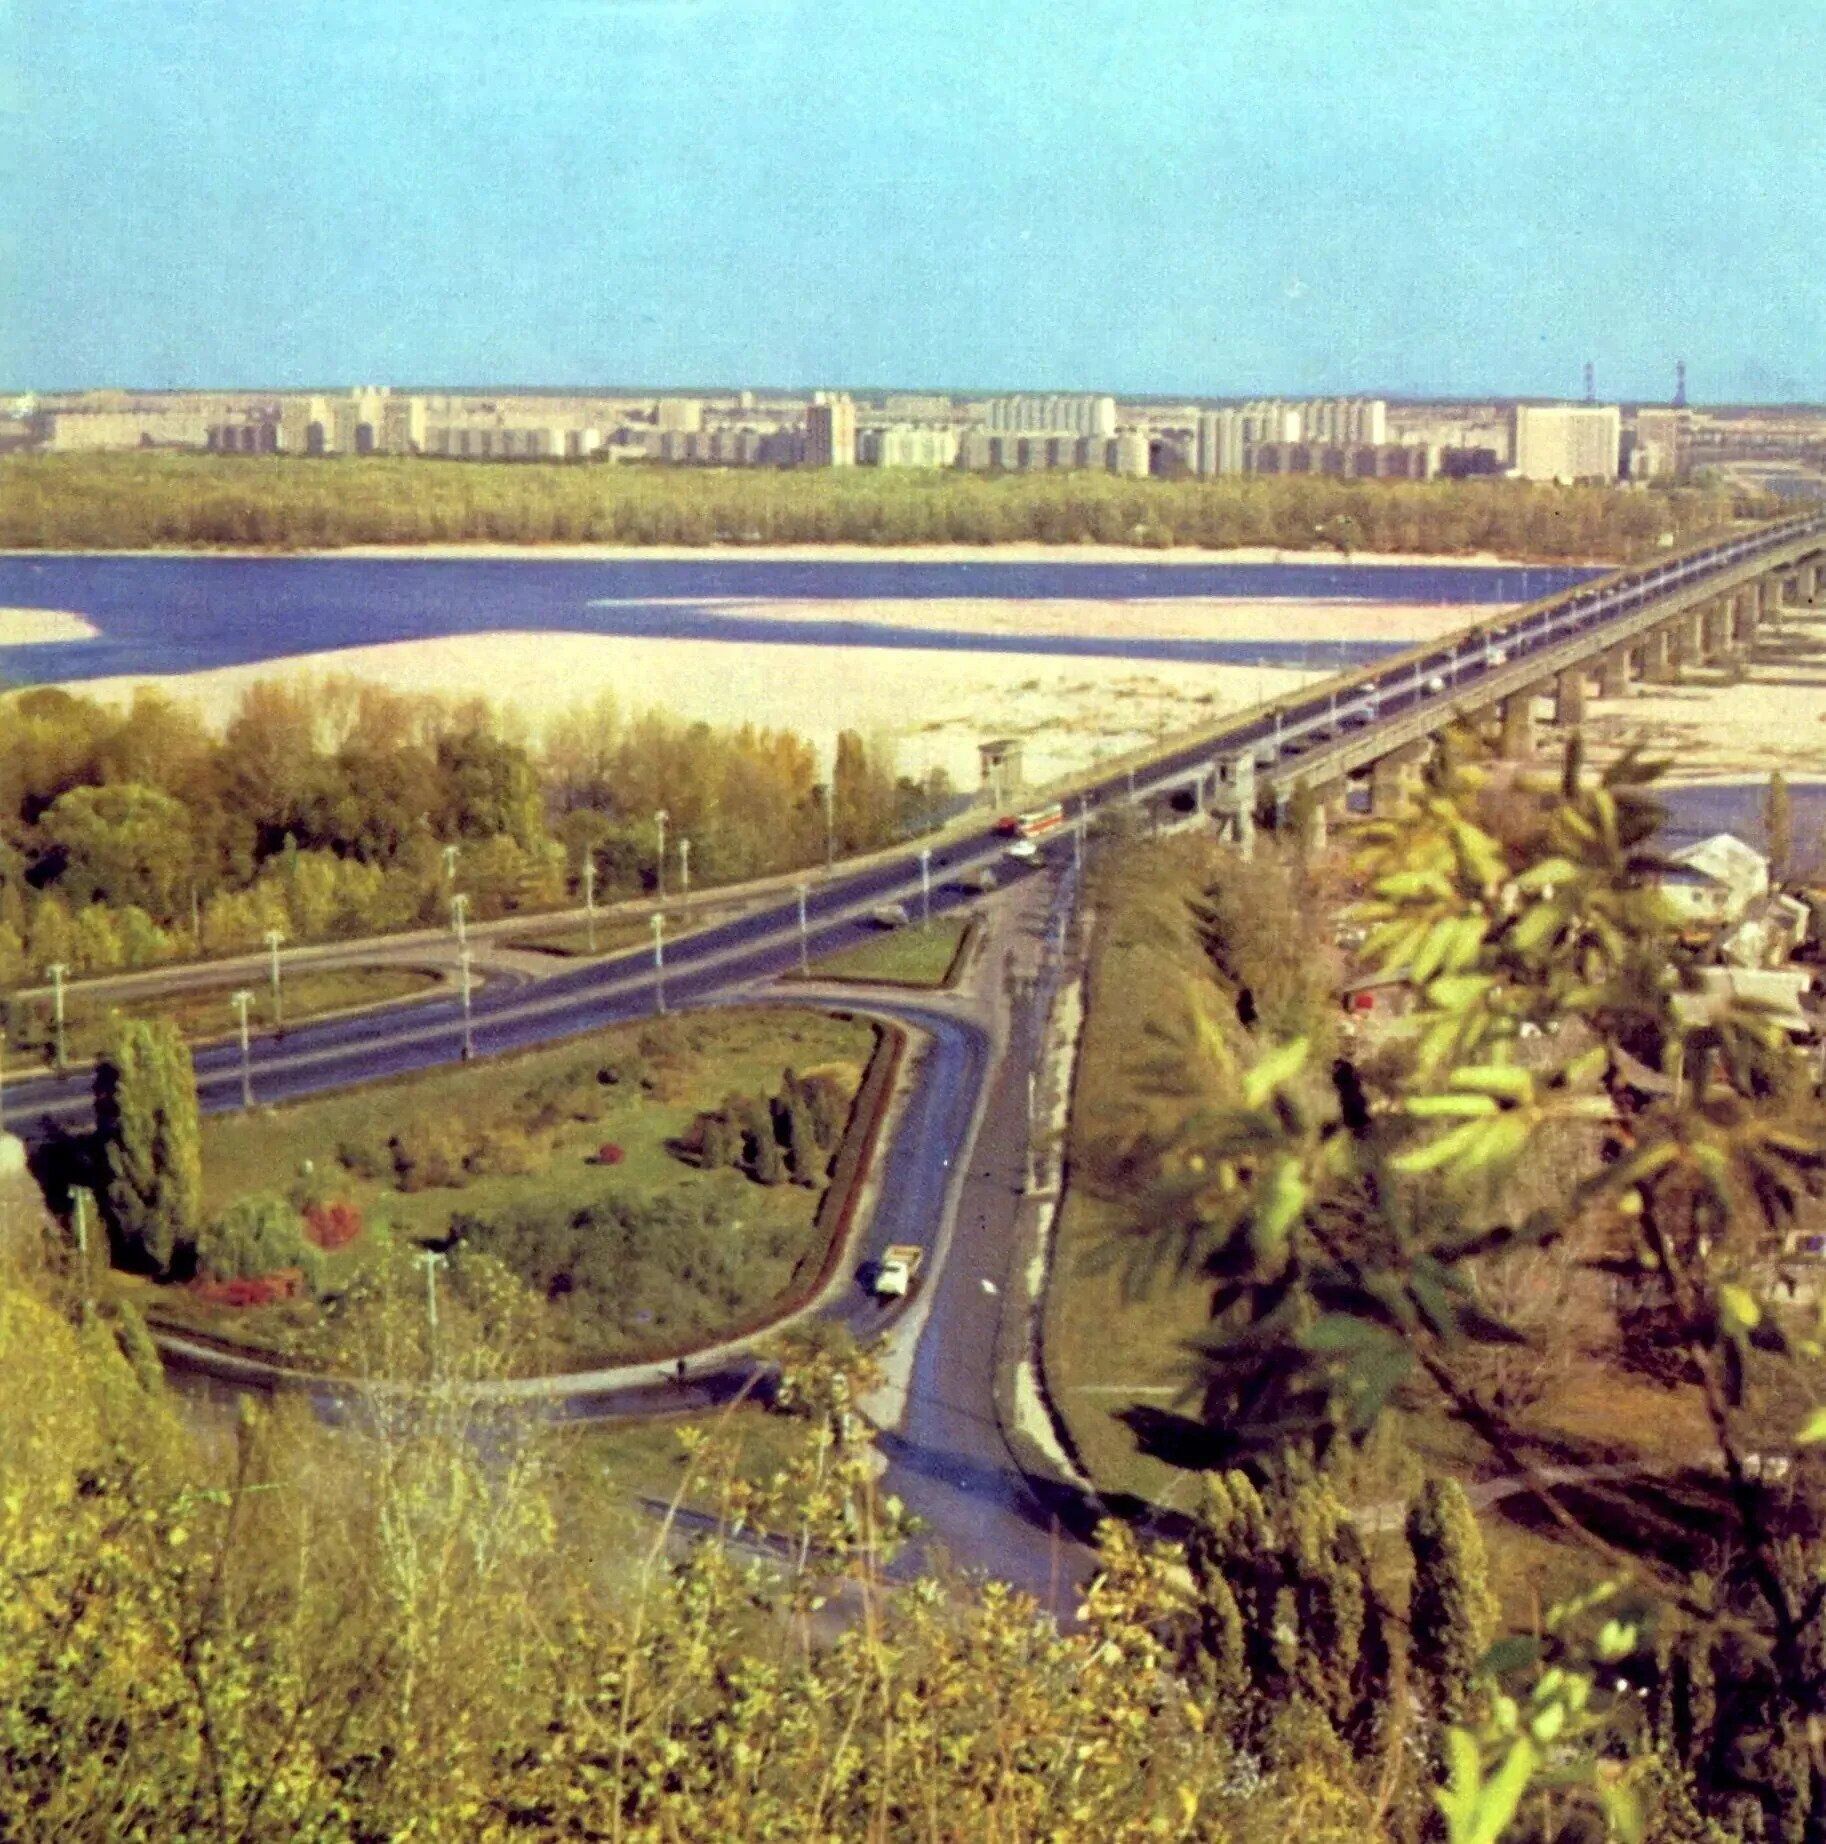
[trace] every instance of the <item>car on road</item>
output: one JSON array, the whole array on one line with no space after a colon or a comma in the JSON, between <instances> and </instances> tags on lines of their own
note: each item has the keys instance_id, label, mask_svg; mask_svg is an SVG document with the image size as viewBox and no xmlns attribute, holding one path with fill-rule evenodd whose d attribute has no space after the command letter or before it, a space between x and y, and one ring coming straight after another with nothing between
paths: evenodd
<instances>
[{"instance_id":1,"label":"car on road","mask_svg":"<svg viewBox=\"0 0 1826 1844\"><path fill-rule=\"evenodd\" d=\"M877 1297L883 1299L906 1298L916 1280L923 1262L924 1247L913 1244L895 1244L889 1246L875 1266L872 1278L872 1290Z\"/></svg>"},{"instance_id":2,"label":"car on road","mask_svg":"<svg viewBox=\"0 0 1826 1844\"><path fill-rule=\"evenodd\" d=\"M1006 848L1008 856L1023 862L1032 862L1040 860L1043 855L1040 847L1033 839L1021 838L1016 840Z\"/></svg>"},{"instance_id":3,"label":"car on road","mask_svg":"<svg viewBox=\"0 0 1826 1844\"><path fill-rule=\"evenodd\" d=\"M879 928L890 929L908 926L910 919L909 913L905 905L897 902L890 902L874 906L868 913L868 919Z\"/></svg>"}]
</instances>

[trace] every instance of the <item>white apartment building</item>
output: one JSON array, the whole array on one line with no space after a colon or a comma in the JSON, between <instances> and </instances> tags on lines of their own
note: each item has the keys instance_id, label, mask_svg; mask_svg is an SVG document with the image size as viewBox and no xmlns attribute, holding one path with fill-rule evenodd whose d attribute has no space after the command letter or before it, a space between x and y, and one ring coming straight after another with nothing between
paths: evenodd
<instances>
[{"instance_id":1,"label":"white apartment building","mask_svg":"<svg viewBox=\"0 0 1826 1844\"><path fill-rule=\"evenodd\" d=\"M1107 395L1016 395L989 400L982 408L983 425L993 433L1036 434L1072 434L1089 437L1109 438L1116 434L1117 408L1114 397Z\"/></svg>"},{"instance_id":2,"label":"white apartment building","mask_svg":"<svg viewBox=\"0 0 1826 1844\"><path fill-rule=\"evenodd\" d=\"M808 406L806 417L806 465L828 467L853 466L857 459L857 423L854 401L847 395L818 393L819 399Z\"/></svg>"},{"instance_id":3,"label":"white apartment building","mask_svg":"<svg viewBox=\"0 0 1826 1844\"><path fill-rule=\"evenodd\" d=\"M1523 479L1542 481L1614 481L1619 474L1621 443L1621 413L1616 405L1517 405L1514 412L1514 472Z\"/></svg>"},{"instance_id":4,"label":"white apartment building","mask_svg":"<svg viewBox=\"0 0 1826 1844\"><path fill-rule=\"evenodd\" d=\"M933 425L897 424L864 428L857 437L857 459L860 463L885 467L944 468L953 466L958 459L959 433L955 428Z\"/></svg>"}]
</instances>

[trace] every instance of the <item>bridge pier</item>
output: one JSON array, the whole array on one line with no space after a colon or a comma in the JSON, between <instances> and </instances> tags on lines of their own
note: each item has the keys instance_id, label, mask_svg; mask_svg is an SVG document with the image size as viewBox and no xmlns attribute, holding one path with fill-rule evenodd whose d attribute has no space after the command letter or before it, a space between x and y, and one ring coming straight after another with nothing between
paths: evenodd
<instances>
[{"instance_id":1,"label":"bridge pier","mask_svg":"<svg viewBox=\"0 0 1826 1844\"><path fill-rule=\"evenodd\" d=\"M1500 704L1500 752L1505 759L1526 759L1533 754L1535 737L1534 728L1534 705L1538 688L1530 687L1506 696Z\"/></svg>"},{"instance_id":2,"label":"bridge pier","mask_svg":"<svg viewBox=\"0 0 1826 1844\"><path fill-rule=\"evenodd\" d=\"M1672 624L1664 624L1654 629L1644 640L1644 678L1658 684L1672 683L1677 679L1678 669L1674 655L1675 635Z\"/></svg>"},{"instance_id":3,"label":"bridge pier","mask_svg":"<svg viewBox=\"0 0 1826 1844\"><path fill-rule=\"evenodd\" d=\"M1597 662L1597 671L1599 694L1600 698L1620 698L1627 694L1629 682L1629 653L1627 647L1617 645L1600 655Z\"/></svg>"},{"instance_id":4,"label":"bridge pier","mask_svg":"<svg viewBox=\"0 0 1826 1844\"><path fill-rule=\"evenodd\" d=\"M1219 769L1227 786L1218 799L1227 806L1228 823L1226 829L1231 840L1244 858L1253 857L1255 834L1256 786L1254 752L1252 748L1232 758Z\"/></svg>"},{"instance_id":5,"label":"bridge pier","mask_svg":"<svg viewBox=\"0 0 1826 1844\"><path fill-rule=\"evenodd\" d=\"M1562 669L1557 675L1554 687L1554 705L1553 722L1559 727L1576 727L1584 722L1586 711L1586 675L1582 665Z\"/></svg>"},{"instance_id":6,"label":"bridge pier","mask_svg":"<svg viewBox=\"0 0 1826 1844\"><path fill-rule=\"evenodd\" d=\"M1683 653L1683 663L1701 666L1708 657L1706 611L1698 610L1687 617L1686 643Z\"/></svg>"},{"instance_id":7,"label":"bridge pier","mask_svg":"<svg viewBox=\"0 0 1826 1844\"><path fill-rule=\"evenodd\" d=\"M1414 776L1428 749L1426 742L1404 744L1373 763L1370 772L1370 801L1372 814L1378 817L1387 817L1400 811L1406 805Z\"/></svg>"}]
</instances>

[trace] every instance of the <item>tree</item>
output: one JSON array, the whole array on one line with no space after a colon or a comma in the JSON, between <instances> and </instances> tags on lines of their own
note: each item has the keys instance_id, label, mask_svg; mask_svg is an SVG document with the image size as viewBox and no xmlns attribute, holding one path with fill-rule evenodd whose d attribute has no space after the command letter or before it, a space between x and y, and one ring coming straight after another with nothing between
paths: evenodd
<instances>
[{"instance_id":1,"label":"tree","mask_svg":"<svg viewBox=\"0 0 1826 1844\"><path fill-rule=\"evenodd\" d=\"M1482 1535L1465 1494L1455 1480L1430 1477L1408 1512L1406 1535L1414 1566L1409 1618L1411 1655L1415 1685L1432 1717L1442 1726L1464 1723L1473 1712L1474 1686L1479 1666L1494 1637L1497 1609L1489 1588Z\"/></svg>"},{"instance_id":2,"label":"tree","mask_svg":"<svg viewBox=\"0 0 1826 1844\"><path fill-rule=\"evenodd\" d=\"M96 1142L103 1179L102 1205L118 1248L156 1273L167 1276L187 1266L193 1255L202 1214L202 1178L197 1097L192 1059L175 1027L163 1020L119 1020L95 1069Z\"/></svg>"},{"instance_id":3,"label":"tree","mask_svg":"<svg viewBox=\"0 0 1826 1844\"><path fill-rule=\"evenodd\" d=\"M1784 773L1779 769L1771 772L1763 800L1762 818L1772 879L1779 881L1789 873L1793 855L1793 815L1790 791Z\"/></svg>"},{"instance_id":4,"label":"tree","mask_svg":"<svg viewBox=\"0 0 1826 1844\"><path fill-rule=\"evenodd\" d=\"M316 1251L306 1246L302 1216L285 1196L265 1192L236 1200L199 1235L196 1256L199 1273L216 1280L253 1279L290 1268L314 1268L317 1264Z\"/></svg>"},{"instance_id":5,"label":"tree","mask_svg":"<svg viewBox=\"0 0 1826 1844\"><path fill-rule=\"evenodd\" d=\"M78 904L97 899L116 905L135 905L169 920L191 877L194 846L191 818L183 803L158 789L132 784L77 787L60 796L41 819L41 830L56 867L56 880Z\"/></svg>"}]
</instances>

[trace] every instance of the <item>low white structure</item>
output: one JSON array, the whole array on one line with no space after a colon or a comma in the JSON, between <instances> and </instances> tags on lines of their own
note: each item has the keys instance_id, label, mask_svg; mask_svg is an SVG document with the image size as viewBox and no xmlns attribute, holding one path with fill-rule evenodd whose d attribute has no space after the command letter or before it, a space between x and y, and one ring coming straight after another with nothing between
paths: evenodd
<instances>
[{"instance_id":1,"label":"low white structure","mask_svg":"<svg viewBox=\"0 0 1826 1844\"><path fill-rule=\"evenodd\" d=\"M1660 879L1660 890L1679 924L1711 926L1739 921L1754 902L1770 894L1769 860L1732 834L1720 833L1671 854L1673 869Z\"/></svg>"}]
</instances>

